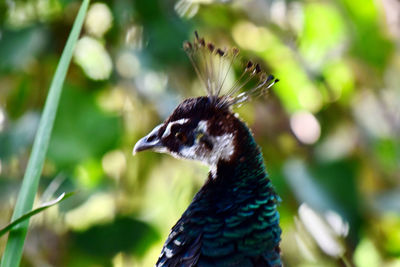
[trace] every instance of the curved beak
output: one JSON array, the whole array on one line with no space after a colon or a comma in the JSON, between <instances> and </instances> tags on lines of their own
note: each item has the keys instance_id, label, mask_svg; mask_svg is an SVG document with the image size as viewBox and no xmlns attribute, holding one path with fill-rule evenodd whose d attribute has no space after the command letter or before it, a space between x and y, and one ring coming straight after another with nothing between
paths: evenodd
<instances>
[{"instance_id":1,"label":"curved beak","mask_svg":"<svg viewBox=\"0 0 400 267\"><path fill-rule=\"evenodd\" d=\"M139 140L135 145L133 149L133 155L134 155L138 152L146 150L159 148L163 146L160 139L158 136L159 127L160 129L162 125L161 123L160 125L156 126L149 134Z\"/></svg>"}]
</instances>

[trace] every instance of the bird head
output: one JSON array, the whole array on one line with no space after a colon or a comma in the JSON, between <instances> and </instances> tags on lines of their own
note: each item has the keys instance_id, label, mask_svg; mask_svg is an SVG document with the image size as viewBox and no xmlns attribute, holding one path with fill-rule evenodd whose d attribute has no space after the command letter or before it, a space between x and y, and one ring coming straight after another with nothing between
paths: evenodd
<instances>
[{"instance_id":1,"label":"bird head","mask_svg":"<svg viewBox=\"0 0 400 267\"><path fill-rule=\"evenodd\" d=\"M237 133L237 127L235 127L235 117L229 109L223 105L218 105L224 100L202 96L204 97L193 98L187 99L177 106L170 116L164 122L157 126L147 135L138 141L135 146L133 151L134 153L145 150L151 150L163 153L168 153L176 157L200 161L210 166L215 165L218 161L223 160L229 161L235 150L235 141Z\"/></svg>"},{"instance_id":2,"label":"bird head","mask_svg":"<svg viewBox=\"0 0 400 267\"><path fill-rule=\"evenodd\" d=\"M249 61L239 67L243 70L233 85L228 86L225 82L229 72L233 71L240 51L236 48L228 49L217 48L214 44L207 42L195 32L195 38L193 42L185 42L183 47L193 65L196 72L206 88L207 96L187 99L177 106L170 116L162 123L154 128L150 133L138 141L134 147L133 153L145 150L151 150L163 153L168 153L176 157L200 161L214 167L221 160L229 161L235 155L238 140L242 137L240 131L244 126L231 111L232 106L240 105L253 97L264 94L277 80L272 75L268 75L262 70L260 65Z\"/></svg>"}]
</instances>

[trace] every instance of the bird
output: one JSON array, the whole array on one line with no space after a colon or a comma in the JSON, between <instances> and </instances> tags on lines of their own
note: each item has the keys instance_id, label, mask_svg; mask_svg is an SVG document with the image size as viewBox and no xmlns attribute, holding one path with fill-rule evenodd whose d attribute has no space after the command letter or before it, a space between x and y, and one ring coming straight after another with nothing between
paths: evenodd
<instances>
[{"instance_id":1,"label":"bird","mask_svg":"<svg viewBox=\"0 0 400 267\"><path fill-rule=\"evenodd\" d=\"M187 99L180 103L166 120L157 126L134 145L133 154L147 150L169 154L177 158L199 161L209 166L210 171L204 184L194 197L191 203L168 235L156 264L157 267L195 267L228 266L233 267L262 266L275 267L282 266L280 247L281 231L277 207L281 201L268 176L260 148L256 143L253 134L245 122L233 111L233 107L240 106L255 97L266 93L272 85L279 81L263 71L260 65L252 62L241 63L238 48L217 48L215 44L208 42L195 31L194 41L185 41L183 47L206 90L206 95ZM236 80L229 84L226 79L238 63L242 71Z\"/></svg>"}]
</instances>

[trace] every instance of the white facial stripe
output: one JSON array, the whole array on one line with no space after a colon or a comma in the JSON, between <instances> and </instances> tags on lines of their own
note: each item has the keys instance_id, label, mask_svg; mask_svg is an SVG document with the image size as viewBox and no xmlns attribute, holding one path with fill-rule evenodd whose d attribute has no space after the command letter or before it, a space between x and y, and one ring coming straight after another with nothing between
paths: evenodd
<instances>
[{"instance_id":1,"label":"white facial stripe","mask_svg":"<svg viewBox=\"0 0 400 267\"><path fill-rule=\"evenodd\" d=\"M162 138L164 138L170 135L171 133L171 127L176 124L180 124L180 125L184 124L190 120L187 118L183 118L185 119L180 119L176 121L171 122L168 124L166 129L162 136Z\"/></svg>"},{"instance_id":2,"label":"white facial stripe","mask_svg":"<svg viewBox=\"0 0 400 267\"><path fill-rule=\"evenodd\" d=\"M189 159L193 159L198 160L212 167L221 159L225 160L229 160L234 153L234 134L225 134L220 136L207 136L213 145L213 149L211 151L203 149L197 141L194 145L189 147L185 147L181 149L179 153L181 157ZM202 120L198 124L197 130L207 134L207 121Z\"/></svg>"},{"instance_id":3,"label":"white facial stripe","mask_svg":"<svg viewBox=\"0 0 400 267\"><path fill-rule=\"evenodd\" d=\"M162 124L161 124L157 126L146 136L150 137L156 135L157 135L157 134L159 130L162 126ZM152 145L158 143L159 141L156 137L155 140L151 142L148 142L149 145Z\"/></svg>"}]
</instances>

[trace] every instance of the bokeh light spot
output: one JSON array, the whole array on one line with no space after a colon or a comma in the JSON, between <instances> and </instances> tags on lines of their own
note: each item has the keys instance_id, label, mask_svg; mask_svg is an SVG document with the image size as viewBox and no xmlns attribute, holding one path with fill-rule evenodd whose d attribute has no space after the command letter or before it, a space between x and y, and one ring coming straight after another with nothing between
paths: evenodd
<instances>
[{"instance_id":1,"label":"bokeh light spot","mask_svg":"<svg viewBox=\"0 0 400 267\"><path fill-rule=\"evenodd\" d=\"M114 199L112 195L105 193L98 193L88 198L90 199L77 208L70 211L66 213L65 219L66 223L71 229L80 230L84 230L95 224L108 222L112 220L114 217L115 208L114 203Z\"/></svg>"},{"instance_id":2,"label":"bokeh light spot","mask_svg":"<svg viewBox=\"0 0 400 267\"><path fill-rule=\"evenodd\" d=\"M116 61L116 68L119 74L124 78L132 78L136 76L139 71L140 65L140 63L138 59L134 54L127 52L122 52L118 57Z\"/></svg>"},{"instance_id":3,"label":"bokeh light spot","mask_svg":"<svg viewBox=\"0 0 400 267\"><path fill-rule=\"evenodd\" d=\"M113 19L112 14L110 10L106 4L102 3L96 3L92 5L91 6L88 11L85 22L85 28L88 33L96 37L102 37L112 26L112 21Z\"/></svg>"},{"instance_id":4,"label":"bokeh light spot","mask_svg":"<svg viewBox=\"0 0 400 267\"><path fill-rule=\"evenodd\" d=\"M108 53L100 42L92 37L84 36L77 42L74 55L74 59L77 64L83 69L86 75L90 78L94 80L103 80L108 79L110 75L112 70L112 62L110 57Z\"/></svg>"},{"instance_id":5,"label":"bokeh light spot","mask_svg":"<svg viewBox=\"0 0 400 267\"><path fill-rule=\"evenodd\" d=\"M126 158L123 152L119 150L109 152L103 156L102 161L102 166L105 173L109 176L117 180L118 180L125 171L127 166L126 165Z\"/></svg>"},{"instance_id":6,"label":"bokeh light spot","mask_svg":"<svg viewBox=\"0 0 400 267\"><path fill-rule=\"evenodd\" d=\"M142 26L134 25L128 28L125 35L125 44L130 47L136 49L140 49L142 48L143 38L143 28Z\"/></svg>"},{"instance_id":7,"label":"bokeh light spot","mask_svg":"<svg viewBox=\"0 0 400 267\"><path fill-rule=\"evenodd\" d=\"M174 8L178 15L182 17L184 17L188 19L194 17L197 13L199 9L199 3L196 2L191 0L180 0L175 4Z\"/></svg>"},{"instance_id":8,"label":"bokeh light spot","mask_svg":"<svg viewBox=\"0 0 400 267\"><path fill-rule=\"evenodd\" d=\"M305 111L300 111L292 115L290 119L290 125L292 130L295 135L302 143L307 144L313 144L319 140L320 134L321 128L320 130L320 125L318 121L314 116L314 115L309 112Z\"/></svg>"},{"instance_id":9,"label":"bokeh light spot","mask_svg":"<svg viewBox=\"0 0 400 267\"><path fill-rule=\"evenodd\" d=\"M4 109L0 108L0 132L3 130L4 126L5 119L5 115L3 110Z\"/></svg>"},{"instance_id":10,"label":"bokeh light spot","mask_svg":"<svg viewBox=\"0 0 400 267\"><path fill-rule=\"evenodd\" d=\"M321 217L321 216L308 206L307 204L303 203L299 208L299 216L307 230L314 239L318 245L326 254L337 258L343 255L344 251L344 248L338 241L333 230L329 226Z\"/></svg>"}]
</instances>

